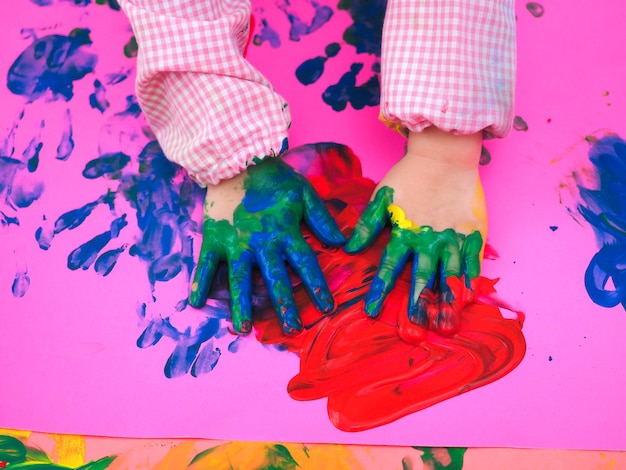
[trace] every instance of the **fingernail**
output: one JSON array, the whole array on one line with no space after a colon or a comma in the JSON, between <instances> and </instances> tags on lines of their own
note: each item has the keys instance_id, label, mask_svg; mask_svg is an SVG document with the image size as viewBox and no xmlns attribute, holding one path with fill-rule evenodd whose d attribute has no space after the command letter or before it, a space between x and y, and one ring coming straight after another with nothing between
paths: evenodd
<instances>
[{"instance_id":1,"label":"fingernail","mask_svg":"<svg viewBox=\"0 0 626 470\"><path fill-rule=\"evenodd\" d=\"M302 323L299 313L293 309L289 309L284 315L283 318L282 331L287 335L294 335L298 333L302 330Z\"/></svg>"},{"instance_id":2,"label":"fingernail","mask_svg":"<svg viewBox=\"0 0 626 470\"><path fill-rule=\"evenodd\" d=\"M237 333L242 334L249 334L252 329L252 322L249 320L246 320L242 321L239 329L236 329Z\"/></svg>"},{"instance_id":3,"label":"fingernail","mask_svg":"<svg viewBox=\"0 0 626 470\"><path fill-rule=\"evenodd\" d=\"M377 318L380 314L380 303L374 300L369 302L366 298L365 304L365 308L364 308L366 315L367 315L371 318Z\"/></svg>"}]
</instances>

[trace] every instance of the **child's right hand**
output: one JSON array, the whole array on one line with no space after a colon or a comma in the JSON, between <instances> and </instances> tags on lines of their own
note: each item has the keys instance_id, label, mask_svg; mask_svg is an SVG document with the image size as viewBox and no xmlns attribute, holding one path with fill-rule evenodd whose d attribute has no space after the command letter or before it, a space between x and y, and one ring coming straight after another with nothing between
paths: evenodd
<instances>
[{"instance_id":1,"label":"child's right hand","mask_svg":"<svg viewBox=\"0 0 626 470\"><path fill-rule=\"evenodd\" d=\"M477 168L482 146L482 134L454 135L435 128L429 128L418 134L410 134L406 155L386 175L375 190L373 198L361 217L345 249L349 253L357 253L368 247L377 237L387 223L392 225L391 238L381 258L379 267L365 300L365 312L374 318L379 315L384 301L409 259L413 254L413 271L407 319L425 330L432 329L444 335L451 335L457 332L460 324L460 310L449 283L450 278L465 276L466 285L480 273L480 265L487 227L485 202Z\"/></svg>"}]
</instances>

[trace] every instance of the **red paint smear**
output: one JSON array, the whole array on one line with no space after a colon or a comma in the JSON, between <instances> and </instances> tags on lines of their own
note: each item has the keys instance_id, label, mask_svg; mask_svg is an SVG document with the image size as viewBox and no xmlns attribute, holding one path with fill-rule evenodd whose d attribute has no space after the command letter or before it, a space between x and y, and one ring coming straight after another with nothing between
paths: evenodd
<instances>
[{"instance_id":1,"label":"red paint smear","mask_svg":"<svg viewBox=\"0 0 626 470\"><path fill-rule=\"evenodd\" d=\"M444 337L416 326L409 322L406 315L410 283L410 270L408 265L385 303L380 318L372 320L363 313L362 297L366 292L388 238L388 233L360 256L349 256L340 249L324 247L305 230L335 297L336 313L325 317L316 310L300 285L294 292L306 329L296 337L284 336L273 312L268 308L255 323L257 338L264 343L277 345L300 355L300 371L289 383L288 392L295 400L312 400L328 397L328 412L331 422L343 431L361 431L382 425L503 377L520 363L525 353L526 345L522 334L523 314L516 311L517 319L505 319L500 309L512 309L495 297L494 281L481 277L472 281L473 293L458 279L450 280L456 299L462 299L460 331L452 337ZM358 161L348 148L315 148L315 157L323 160L321 165L295 165L304 175L309 167L325 170L314 171L311 180L326 200L337 199L347 202L347 206L328 204L340 226L346 234L360 216L355 207L362 208L374 188L374 183L360 176L360 167L346 164L351 159ZM325 177L336 169L335 178ZM347 168L359 168L351 175Z\"/></svg>"}]
</instances>

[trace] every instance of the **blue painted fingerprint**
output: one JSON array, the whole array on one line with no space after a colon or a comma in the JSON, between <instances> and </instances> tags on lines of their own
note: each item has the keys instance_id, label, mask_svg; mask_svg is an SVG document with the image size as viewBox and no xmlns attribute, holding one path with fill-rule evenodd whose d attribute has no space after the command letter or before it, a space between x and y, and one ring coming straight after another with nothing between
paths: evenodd
<instances>
[{"instance_id":1,"label":"blue painted fingerprint","mask_svg":"<svg viewBox=\"0 0 626 470\"><path fill-rule=\"evenodd\" d=\"M57 234L67 229L71 230L81 225L92 212L100 203L100 200L99 200L86 204L80 208L69 211L61 215L56 221L54 225L54 232Z\"/></svg>"},{"instance_id":2,"label":"blue painted fingerprint","mask_svg":"<svg viewBox=\"0 0 626 470\"><path fill-rule=\"evenodd\" d=\"M361 109L367 106L378 106L380 98L380 83L377 74L370 77L363 85L356 86L357 76L362 69L363 64L356 63L351 66L351 70L342 76L337 84L329 86L325 91L322 96L323 101L336 111L341 111L345 109L349 102L355 110Z\"/></svg>"},{"instance_id":3,"label":"blue painted fingerprint","mask_svg":"<svg viewBox=\"0 0 626 470\"><path fill-rule=\"evenodd\" d=\"M330 20L334 13L333 9L331 7L324 5L320 5L314 2L311 3L315 10L314 17L309 24L304 21L292 11L288 2L279 5L279 7L286 15L291 24L290 31L290 40L295 41L299 41L301 37L311 34L319 29Z\"/></svg>"},{"instance_id":4,"label":"blue painted fingerprint","mask_svg":"<svg viewBox=\"0 0 626 470\"><path fill-rule=\"evenodd\" d=\"M118 152L119 153L105 154L87 163L82 173L85 178L94 179L102 176L106 176L110 179L119 179L122 174L121 170L130 162L130 157L124 153Z\"/></svg>"},{"instance_id":5,"label":"blue painted fingerprint","mask_svg":"<svg viewBox=\"0 0 626 470\"><path fill-rule=\"evenodd\" d=\"M97 56L87 50L91 42L88 29L75 29L68 36L56 35L51 35L38 39L21 53L9 69L7 77L7 86L12 93L23 96L30 101L38 99L51 92L53 96L69 100L73 97L73 83L93 71L97 62Z\"/></svg>"},{"instance_id":6,"label":"blue painted fingerprint","mask_svg":"<svg viewBox=\"0 0 626 470\"><path fill-rule=\"evenodd\" d=\"M14 205L18 208L24 208L28 207L43 194L44 188L44 183L40 181L28 186L24 184L20 185L13 185L10 198Z\"/></svg>"},{"instance_id":7,"label":"blue painted fingerprint","mask_svg":"<svg viewBox=\"0 0 626 470\"><path fill-rule=\"evenodd\" d=\"M268 42L272 48L276 48L280 47L281 43L279 34L268 24L267 20L262 19L260 32L255 35L253 39L253 43L258 46L263 44L264 42Z\"/></svg>"},{"instance_id":8,"label":"blue painted fingerprint","mask_svg":"<svg viewBox=\"0 0 626 470\"><path fill-rule=\"evenodd\" d=\"M120 255L125 251L126 245L118 248L106 251L99 256L96 261L94 266L94 270L101 276L107 276L111 272L118 260Z\"/></svg>"},{"instance_id":9,"label":"blue painted fingerprint","mask_svg":"<svg viewBox=\"0 0 626 470\"><path fill-rule=\"evenodd\" d=\"M56 159L64 161L68 159L71 155L74 149L75 144L73 138L73 134L71 114L68 108L66 112L65 121L65 128L62 135L61 140L57 148L57 152Z\"/></svg>"},{"instance_id":10,"label":"blue painted fingerprint","mask_svg":"<svg viewBox=\"0 0 626 470\"><path fill-rule=\"evenodd\" d=\"M11 225L14 225L19 226L19 220L17 217L13 217L9 216L3 212L1 210L0 213L0 226L3 227L7 227Z\"/></svg>"},{"instance_id":11,"label":"blue painted fingerprint","mask_svg":"<svg viewBox=\"0 0 626 470\"><path fill-rule=\"evenodd\" d=\"M322 75L324 71L324 67L327 57L319 56L308 60L307 60L297 67L296 72L296 77L302 84L307 85L315 83Z\"/></svg>"},{"instance_id":12,"label":"blue painted fingerprint","mask_svg":"<svg viewBox=\"0 0 626 470\"><path fill-rule=\"evenodd\" d=\"M126 214L115 220L111 224L111 230L102 233L94 237L71 252L68 257L68 268L72 270L76 270L80 268L84 270L88 269L95 261L102 249L108 244L110 240L117 237L120 231L127 223L125 219Z\"/></svg>"},{"instance_id":13,"label":"blue painted fingerprint","mask_svg":"<svg viewBox=\"0 0 626 470\"><path fill-rule=\"evenodd\" d=\"M32 173L37 170L39 163L40 154L43 144L41 141L41 137L37 136L32 138L29 144L22 154L22 161L27 162L27 167L28 171Z\"/></svg>"},{"instance_id":14,"label":"blue painted fingerprint","mask_svg":"<svg viewBox=\"0 0 626 470\"><path fill-rule=\"evenodd\" d=\"M94 92L90 94L89 98L89 102L91 107L98 110L102 113L111 106L107 99L106 93L106 89L99 80L94 80Z\"/></svg>"},{"instance_id":15,"label":"blue painted fingerprint","mask_svg":"<svg viewBox=\"0 0 626 470\"><path fill-rule=\"evenodd\" d=\"M12 292L14 297L19 298L23 297L26 293L30 285L30 278L27 271L21 271L17 272L12 285Z\"/></svg>"},{"instance_id":16,"label":"blue painted fingerprint","mask_svg":"<svg viewBox=\"0 0 626 470\"><path fill-rule=\"evenodd\" d=\"M203 345L191 367L191 374L194 378L213 370L216 366L221 356L221 349L214 347L211 340Z\"/></svg>"}]
</instances>

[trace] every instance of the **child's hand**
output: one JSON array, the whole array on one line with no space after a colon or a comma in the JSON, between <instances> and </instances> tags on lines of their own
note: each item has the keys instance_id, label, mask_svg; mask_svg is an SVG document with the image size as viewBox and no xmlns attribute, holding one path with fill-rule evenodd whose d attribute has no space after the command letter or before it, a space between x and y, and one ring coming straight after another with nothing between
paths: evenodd
<instances>
[{"instance_id":1,"label":"child's hand","mask_svg":"<svg viewBox=\"0 0 626 470\"><path fill-rule=\"evenodd\" d=\"M370 245L389 221L392 225L391 238L382 256L378 270L365 300L365 312L374 318L379 315L384 301L410 257L414 257L411 291L407 315L411 322L425 329L433 329L442 334L451 335L457 332L460 324L460 308L449 285L450 278L464 275L466 284L480 274L480 263L487 227L485 203L478 173L478 162L480 158L482 139L480 134L455 136L432 127L419 134L410 134L406 155L388 173L375 190L374 197L361 217L345 249L349 253L357 253Z\"/></svg>"},{"instance_id":2,"label":"child's hand","mask_svg":"<svg viewBox=\"0 0 626 470\"><path fill-rule=\"evenodd\" d=\"M237 333L248 333L252 329L251 278L253 265L259 267L284 332L292 335L302 329L302 323L292 295L292 287L285 264L285 259L299 276L317 308L325 314L334 309L334 301L313 251L303 238L300 227L303 218L318 238L328 245L337 246L345 243L345 238L310 183L279 158L268 158L257 165L249 167L243 174L208 188L205 204L202 246L190 296L190 304L196 307L203 306L219 262L224 261L228 263L233 327Z\"/></svg>"}]
</instances>

